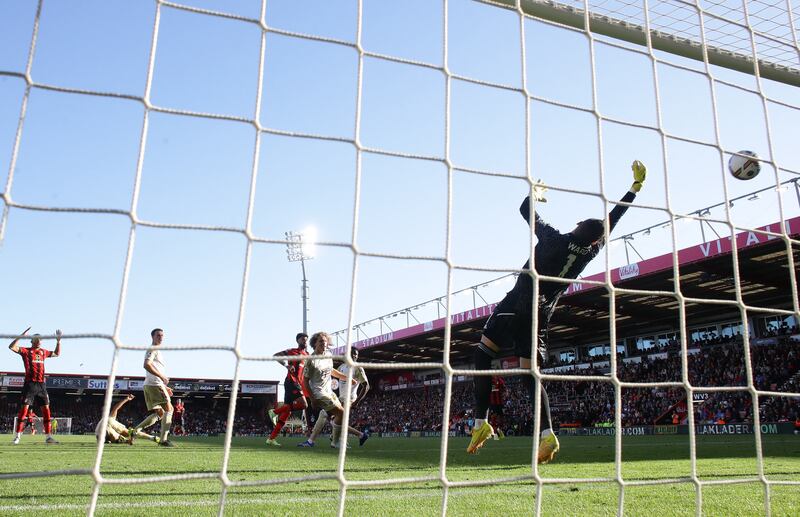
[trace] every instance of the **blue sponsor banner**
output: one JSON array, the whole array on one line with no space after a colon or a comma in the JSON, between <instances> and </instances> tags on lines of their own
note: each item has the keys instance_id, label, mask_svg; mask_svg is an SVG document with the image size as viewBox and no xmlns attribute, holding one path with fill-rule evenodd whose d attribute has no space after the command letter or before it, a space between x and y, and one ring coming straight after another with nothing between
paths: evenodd
<instances>
[{"instance_id":1,"label":"blue sponsor banner","mask_svg":"<svg viewBox=\"0 0 800 517\"><path fill-rule=\"evenodd\" d=\"M86 389L88 386L88 379L71 377L48 376L46 379L46 387L56 389Z\"/></svg>"}]
</instances>

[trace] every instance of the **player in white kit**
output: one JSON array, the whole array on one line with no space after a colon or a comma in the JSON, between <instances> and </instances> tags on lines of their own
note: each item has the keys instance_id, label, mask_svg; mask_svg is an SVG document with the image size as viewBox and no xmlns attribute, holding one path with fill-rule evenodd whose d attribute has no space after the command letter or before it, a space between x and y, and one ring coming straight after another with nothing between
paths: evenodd
<instances>
[{"instance_id":1,"label":"player in white kit","mask_svg":"<svg viewBox=\"0 0 800 517\"><path fill-rule=\"evenodd\" d=\"M338 439L343 411L345 391L344 383L340 383L339 395L336 399L331 385L332 377L338 380L346 381L349 367L345 362L336 370L332 369L333 364L332 359L314 359L307 362L305 374L312 394L312 405L321 408L317 421L309 439L299 444L298 447L313 447L317 438L322 431L329 417L332 417L333 432L331 438L331 448L338 448ZM353 384L351 388L351 406L360 401L369 389L369 384L363 367L357 367L353 374ZM327 389L317 395L313 379L321 368L320 372L323 377L327 376ZM352 427L348 427L348 431L359 438L359 445L363 445L370 436L369 430L359 431ZM316 342L319 345L321 341L325 340L325 346L314 346L316 334L312 338L312 344L315 354L327 353L327 333ZM350 355L356 361L359 353L353 348Z\"/></svg>"}]
</instances>

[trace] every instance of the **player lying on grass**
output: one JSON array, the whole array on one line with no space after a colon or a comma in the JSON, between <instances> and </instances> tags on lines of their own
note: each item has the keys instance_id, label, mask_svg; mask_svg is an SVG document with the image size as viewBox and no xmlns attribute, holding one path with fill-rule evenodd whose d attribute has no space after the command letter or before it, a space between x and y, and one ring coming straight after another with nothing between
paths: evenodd
<instances>
[{"instance_id":1,"label":"player lying on grass","mask_svg":"<svg viewBox=\"0 0 800 517\"><path fill-rule=\"evenodd\" d=\"M276 439L293 412L305 410L308 406L307 399L308 395L303 384L304 361L295 359L288 359L282 363L287 369L287 374L284 383L284 403L276 406L274 410L269 410L269 417L273 425L273 429L266 441L267 446L280 446ZM301 357L310 355L306 352L308 335L302 332L296 335L297 347L285 350L274 355L277 356Z\"/></svg>"},{"instance_id":2,"label":"player lying on grass","mask_svg":"<svg viewBox=\"0 0 800 517\"><path fill-rule=\"evenodd\" d=\"M113 406L110 411L106 428L105 439L105 443L125 443L132 444L134 436L131 431L117 420L118 413L123 406L135 398L131 393ZM137 437L143 437L156 443L160 442L159 437L150 435L140 430L135 432ZM98 441L102 439L102 430L103 418L97 424L95 432Z\"/></svg>"},{"instance_id":3,"label":"player lying on grass","mask_svg":"<svg viewBox=\"0 0 800 517\"><path fill-rule=\"evenodd\" d=\"M363 367L355 367L353 374L353 384L351 388L351 408L359 402L365 397L370 388L370 386ZM317 438L321 433L328 420L329 415L325 409L321 409L309 439L297 445L300 447L313 447ZM360 446L369 438L369 431L366 430L362 433L350 426L348 426L350 433L357 435L362 434L363 438L360 442ZM345 404L345 391L343 385L340 384L338 399L343 408ZM342 363L336 371L346 377L350 367L347 363ZM354 361L358 361L358 350L352 347L351 352L351 357ZM331 439L331 447L336 447L332 434Z\"/></svg>"},{"instance_id":4,"label":"player lying on grass","mask_svg":"<svg viewBox=\"0 0 800 517\"><path fill-rule=\"evenodd\" d=\"M325 331L313 334L310 341L315 355L322 356L307 360L304 372L304 380L310 394L311 402L314 407L322 410L332 417L332 447L339 447L340 441L341 425L344 413L342 405L332 389L331 377L335 378L346 382L348 376L333 368L333 361L329 354L330 337ZM349 427L350 432L359 438L359 445L363 445L369 437L369 432L362 432Z\"/></svg>"},{"instance_id":5,"label":"player lying on grass","mask_svg":"<svg viewBox=\"0 0 800 517\"><path fill-rule=\"evenodd\" d=\"M496 307L484 327L481 340L475 352L474 360L475 370L489 370L493 359L502 351L513 351L520 359L521 368L531 368L533 301L533 279L529 273L521 273L514 286ZM604 222L599 219L589 219L579 222L571 232L562 234L535 214L534 231L538 241L534 249L535 269L541 275L570 279L576 278L599 252L605 243ZM536 312L538 325L537 346L543 362L546 357L548 324L559 299L570 284L543 280L539 284ZM487 421L491 389L491 376L475 376L475 423L467 453L475 454L493 434L492 426ZM559 442L552 430L548 397L543 386L541 390L540 437L537 458L538 463L546 463L552 460L559 449ZM634 182L621 201L631 204L642 187L646 177L646 167L637 160L632 163ZM629 207L617 204L608 215L610 232ZM525 375L523 379L533 405L535 389L532 375ZM520 208L521 215L530 225L530 197L526 197ZM536 201L544 202L545 188L534 186ZM530 260L522 268L530 270Z\"/></svg>"},{"instance_id":6,"label":"player lying on grass","mask_svg":"<svg viewBox=\"0 0 800 517\"><path fill-rule=\"evenodd\" d=\"M151 331L151 347L146 353L143 366L146 372L143 388L145 401L148 413L144 420L129 430L129 436L134 437L144 429L150 427L160 420L160 429L159 446L174 447L173 443L167 439L171 425L174 408L171 402L172 389L168 387L169 379L166 375L166 369L161 352L158 348L163 343L164 335L163 329L157 328Z\"/></svg>"},{"instance_id":7,"label":"player lying on grass","mask_svg":"<svg viewBox=\"0 0 800 517\"><path fill-rule=\"evenodd\" d=\"M31 338L31 347L27 348L18 346L19 337L10 342L9 349L13 352L19 354L22 358L25 370L25 375L15 436L12 442L14 445L19 444L29 408L39 402L41 406L41 412L43 420L43 426L47 444L55 444L59 443L51 436L51 415L48 395L45 382L45 369L44 365L45 359L60 356L62 330L56 330L56 347L52 352L41 347L41 341L38 333ZM24 336L31 330L30 326L19 336Z\"/></svg>"}]
</instances>

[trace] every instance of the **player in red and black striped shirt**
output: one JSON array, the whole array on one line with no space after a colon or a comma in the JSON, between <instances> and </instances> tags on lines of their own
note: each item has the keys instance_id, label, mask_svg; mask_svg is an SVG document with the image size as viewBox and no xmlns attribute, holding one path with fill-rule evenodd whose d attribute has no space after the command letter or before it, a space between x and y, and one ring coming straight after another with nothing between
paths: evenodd
<instances>
[{"instance_id":1,"label":"player in red and black striped shirt","mask_svg":"<svg viewBox=\"0 0 800 517\"><path fill-rule=\"evenodd\" d=\"M13 340L9 346L10 350L22 356L25 369L25 379L22 392L21 405L18 415L18 423L13 444L18 444L24 427L27 414L30 406L34 405L38 400L41 405L41 412L43 419L43 425L46 436L46 444L58 443L51 435L51 414L49 406L49 397L46 389L44 360L51 357L58 357L60 353L62 331L56 330L56 348L52 352L41 347L41 343L38 333L31 338L31 348L18 347L19 338ZM22 333L20 337L28 334L30 327Z\"/></svg>"},{"instance_id":2,"label":"player in red and black striped shirt","mask_svg":"<svg viewBox=\"0 0 800 517\"><path fill-rule=\"evenodd\" d=\"M174 430L173 434L178 436L187 434L184 427L184 421L185 407L181 399L177 399L177 402L174 407L174 417L173 421L174 425Z\"/></svg>"},{"instance_id":3,"label":"player in red and black striped shirt","mask_svg":"<svg viewBox=\"0 0 800 517\"><path fill-rule=\"evenodd\" d=\"M287 369L287 375L284 382L284 403L277 405L275 409L270 411L270 417L273 422L273 429L266 442L267 445L280 446L276 439L293 411L301 411L308 407L306 388L303 383L303 372L306 362L288 359L282 363ZM308 337L306 333L297 333L296 338L297 347L280 352L274 355L287 356L309 356L306 350Z\"/></svg>"},{"instance_id":4,"label":"player in red and black striped shirt","mask_svg":"<svg viewBox=\"0 0 800 517\"><path fill-rule=\"evenodd\" d=\"M504 422L504 416L503 412L506 389L505 380L499 376L494 376L491 378L492 386L490 396L489 417L490 423L494 430L493 439L499 439L504 438L504 434L501 428Z\"/></svg>"},{"instance_id":5,"label":"player in red and black striped shirt","mask_svg":"<svg viewBox=\"0 0 800 517\"><path fill-rule=\"evenodd\" d=\"M37 416L32 408L28 410L26 418L24 422L24 428L31 428L30 429L31 435L36 435L36 429L34 420Z\"/></svg>"}]
</instances>

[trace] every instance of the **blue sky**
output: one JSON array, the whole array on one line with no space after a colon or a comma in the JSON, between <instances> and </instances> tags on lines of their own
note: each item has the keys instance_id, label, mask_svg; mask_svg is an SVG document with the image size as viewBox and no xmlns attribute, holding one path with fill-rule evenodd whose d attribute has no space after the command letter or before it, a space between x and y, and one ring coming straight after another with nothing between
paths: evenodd
<instances>
[{"instance_id":1,"label":"blue sky","mask_svg":"<svg viewBox=\"0 0 800 517\"><path fill-rule=\"evenodd\" d=\"M532 176L561 187L598 192L601 149L607 197L620 198L630 185L630 161L640 158L651 173L638 202L666 209L666 168L671 207L680 214L725 200L709 85L704 74L657 64L664 132L712 145L665 139L655 130L605 120L598 126L593 110L589 41L586 35L530 20L525 23ZM437 160L362 153L356 248L361 252L427 257L432 260L403 260L358 256L353 320L359 322L446 294L447 170L445 162L445 74L440 70L364 57L359 142L366 147ZM32 324L36 332L111 333L114 328L130 225L125 216L37 212L13 208L0 252L0 281L4 294L0 333L13 334ZM130 209L144 110L141 102L34 89L30 96L11 193L15 202L45 206ZM491 88L455 79L450 81L450 161L458 167L502 172L516 179L453 171L450 260L457 266L512 269L522 266L529 249L528 228L516 210L525 194L525 98L519 91ZM152 327L164 327L167 344L233 344L237 322L246 244L242 234L137 227L120 337L125 344L147 345ZM151 112L137 207L138 218L159 223L245 227L256 137L253 124ZM94 1L44 3L31 76L38 83L140 96L144 91L156 2ZM155 106L247 118L255 117L261 31L256 25L162 7L151 96ZM322 242L352 244L358 152L351 142L262 134L251 231L260 238L282 239L285 231L315 226ZM269 32L266 44L260 124L271 129L353 140L355 130L359 56L356 48ZM522 83L519 21L515 13L468 1L449 2L448 69L455 75L520 88ZM300 270L279 243L253 246L241 349L248 355L266 355L290 346L301 325ZM782 166L781 181L795 177L800 167L795 138L800 118L798 89L765 82L765 94L790 106L768 102L774 157L770 156L762 97L724 84L716 84L719 131L723 150L750 149ZM367 51L440 66L443 62L443 14L440 2L415 0L398 4L364 0L362 46ZM655 127L657 123L653 68L648 56L604 44L594 42L598 112L617 121ZM310 330L337 331L347 326L355 254L350 247L320 246L308 267L311 295ZM355 1L293 2L268 1L267 22L271 28L354 42L358 25ZM0 71L24 72L30 42L35 2L0 4ZM0 75L0 183L5 186L25 84L20 78ZM52 372L101 373L109 370L112 348L108 340L66 340L63 355L48 366ZM231 377L236 362L231 352L175 351L167 356L170 376ZM582 218L602 216L604 205L595 197L552 191L540 215L566 232ZM777 192L771 191L756 201L737 204L731 213L734 224L754 227L778 221ZM616 230L619 235L668 219L665 211L632 208ZM726 181L731 197L775 184L775 170L767 163L751 182ZM662 229L634 242L645 258L671 251L670 232ZM260 2L193 1L188 4L258 18ZM270 363L242 363L243 378L282 379L282 369ZM481 283L501 273L454 270L454 289ZM122 352L119 373L141 374L141 351ZM680 224L677 237L681 248L701 241L697 224ZM713 68L715 77L752 89L753 77ZM799 213L794 192L782 192L787 218ZM3 353L0 370L20 370L19 358ZM658 57L701 72L703 65L659 53ZM623 247L611 248L611 267L625 263ZM601 272L606 262L600 257L585 273ZM454 310L464 309L471 300L455 299Z\"/></svg>"}]
</instances>

